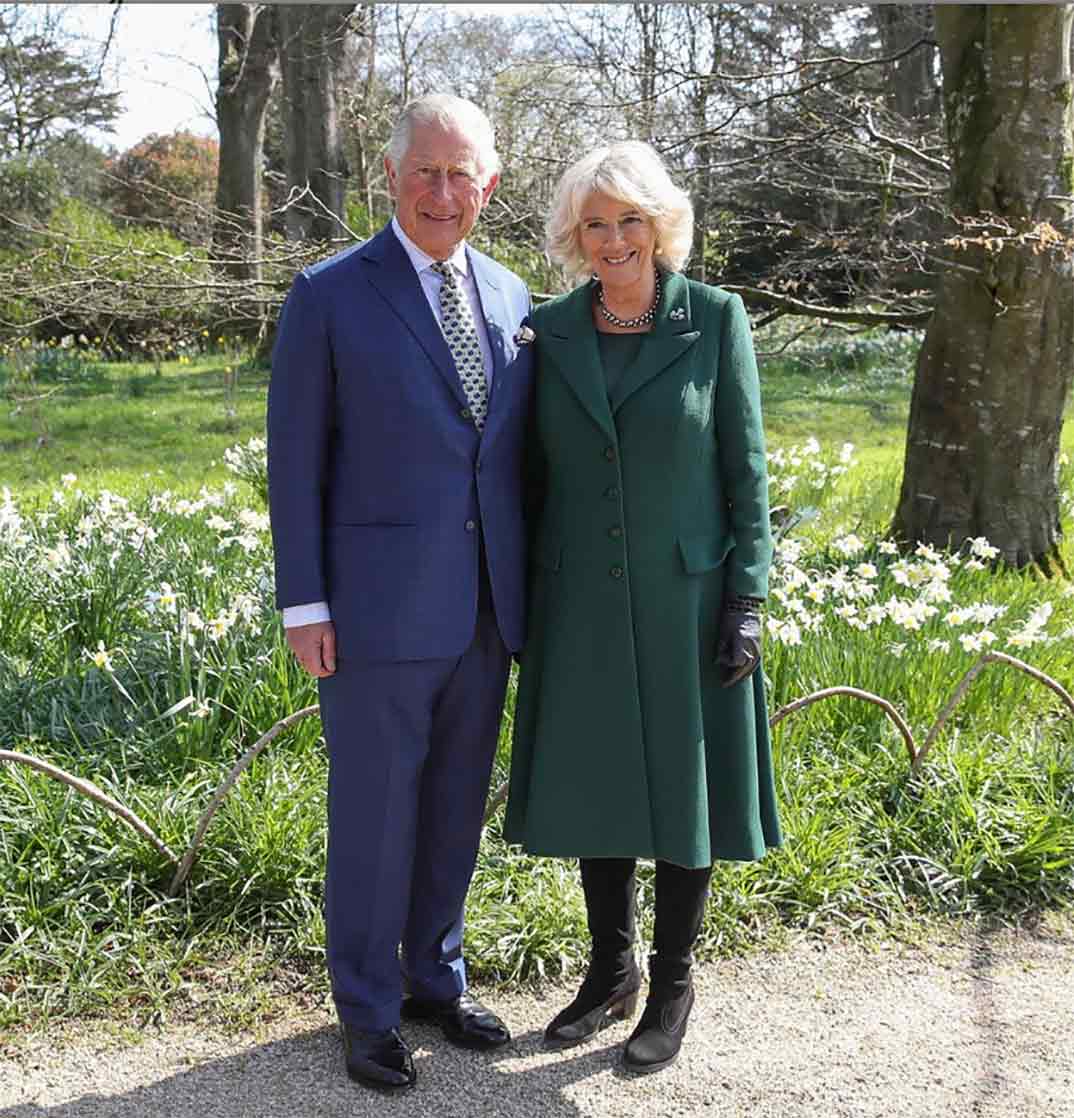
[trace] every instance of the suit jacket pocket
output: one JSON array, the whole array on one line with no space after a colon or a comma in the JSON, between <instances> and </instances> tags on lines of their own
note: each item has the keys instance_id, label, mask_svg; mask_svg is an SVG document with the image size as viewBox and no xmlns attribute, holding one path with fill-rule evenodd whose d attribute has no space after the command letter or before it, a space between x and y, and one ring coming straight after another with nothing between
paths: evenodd
<instances>
[{"instance_id":1,"label":"suit jacket pocket","mask_svg":"<svg viewBox=\"0 0 1074 1118\"><path fill-rule=\"evenodd\" d=\"M729 532L721 536L706 535L702 536L679 536L678 541L683 566L686 573L695 574L714 569L722 564L735 544L734 535Z\"/></svg>"}]
</instances>

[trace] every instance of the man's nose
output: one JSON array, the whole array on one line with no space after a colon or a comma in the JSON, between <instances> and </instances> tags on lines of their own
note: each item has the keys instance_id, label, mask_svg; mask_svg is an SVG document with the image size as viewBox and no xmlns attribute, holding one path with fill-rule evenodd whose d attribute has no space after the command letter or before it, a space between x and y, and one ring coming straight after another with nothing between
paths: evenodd
<instances>
[{"instance_id":1,"label":"man's nose","mask_svg":"<svg viewBox=\"0 0 1074 1118\"><path fill-rule=\"evenodd\" d=\"M447 171L438 171L432 185L432 189L435 196L439 199L447 199L450 195L449 175Z\"/></svg>"}]
</instances>

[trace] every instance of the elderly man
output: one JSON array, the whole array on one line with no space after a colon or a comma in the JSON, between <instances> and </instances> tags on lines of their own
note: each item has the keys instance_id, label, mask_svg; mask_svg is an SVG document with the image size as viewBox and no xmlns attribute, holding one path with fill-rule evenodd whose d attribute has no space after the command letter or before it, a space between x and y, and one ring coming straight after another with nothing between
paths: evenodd
<instances>
[{"instance_id":1,"label":"elderly man","mask_svg":"<svg viewBox=\"0 0 1074 1118\"><path fill-rule=\"evenodd\" d=\"M282 312L274 355L268 412L270 500L279 605L293 653L319 682L321 713L330 761L326 906L328 963L351 1079L389 1091L415 1083L414 1061L398 1029L400 1018L433 1020L450 1041L467 1047L494 1048L511 1039L502 1021L468 994L462 947L463 907L477 851L511 655L522 644L524 552L521 488L522 433L533 387L528 294L521 280L464 241L498 182L492 125L475 104L439 94L407 104L395 128L384 160L396 215L379 234L299 274Z\"/></svg>"}]
</instances>

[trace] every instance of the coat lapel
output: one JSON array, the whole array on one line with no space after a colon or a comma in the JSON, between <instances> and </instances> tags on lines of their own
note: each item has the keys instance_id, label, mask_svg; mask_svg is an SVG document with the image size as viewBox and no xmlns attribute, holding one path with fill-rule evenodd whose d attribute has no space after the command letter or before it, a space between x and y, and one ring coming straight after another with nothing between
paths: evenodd
<instances>
[{"instance_id":1,"label":"coat lapel","mask_svg":"<svg viewBox=\"0 0 1074 1118\"><path fill-rule=\"evenodd\" d=\"M688 282L679 273L665 273L662 278L663 290L652 329L644 338L637 358L624 372L611 394L611 409L616 412L626 400L690 349L702 334L692 321Z\"/></svg>"},{"instance_id":2,"label":"coat lapel","mask_svg":"<svg viewBox=\"0 0 1074 1118\"><path fill-rule=\"evenodd\" d=\"M418 340L460 404L466 406L467 402L449 349L409 258L389 225L363 247L361 258L374 264L366 270L370 282L391 309Z\"/></svg>"},{"instance_id":3,"label":"coat lapel","mask_svg":"<svg viewBox=\"0 0 1074 1118\"><path fill-rule=\"evenodd\" d=\"M557 308L540 340L541 346L551 359L582 405L610 440L615 440L616 435L590 309L591 287L586 284L575 289Z\"/></svg>"}]
</instances>

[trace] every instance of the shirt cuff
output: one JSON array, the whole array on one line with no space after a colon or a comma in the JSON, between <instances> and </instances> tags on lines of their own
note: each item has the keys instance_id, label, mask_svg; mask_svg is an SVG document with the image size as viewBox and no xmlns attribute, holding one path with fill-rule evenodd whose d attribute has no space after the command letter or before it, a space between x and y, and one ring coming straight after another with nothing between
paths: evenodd
<instances>
[{"instance_id":1,"label":"shirt cuff","mask_svg":"<svg viewBox=\"0 0 1074 1118\"><path fill-rule=\"evenodd\" d=\"M322 601L283 608L282 613L283 624L286 629L310 624L332 621L328 603Z\"/></svg>"}]
</instances>

